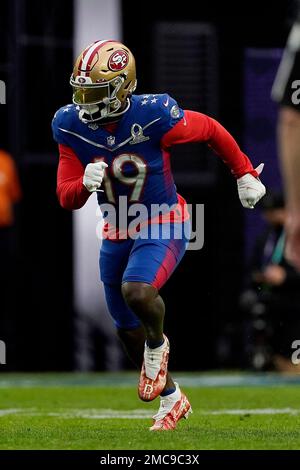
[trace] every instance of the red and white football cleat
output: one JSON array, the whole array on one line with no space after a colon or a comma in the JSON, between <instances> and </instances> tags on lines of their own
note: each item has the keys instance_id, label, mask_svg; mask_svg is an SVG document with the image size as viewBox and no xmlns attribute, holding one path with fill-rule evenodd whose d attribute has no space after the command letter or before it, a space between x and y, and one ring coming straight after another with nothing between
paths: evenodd
<instances>
[{"instance_id":1,"label":"red and white football cleat","mask_svg":"<svg viewBox=\"0 0 300 470\"><path fill-rule=\"evenodd\" d=\"M149 348L145 343L144 360L140 376L138 388L138 394L141 400L146 401L152 401L161 394L166 384L169 353L169 342L166 336L164 334L164 342L160 347L153 349Z\"/></svg>"},{"instance_id":2,"label":"red and white football cleat","mask_svg":"<svg viewBox=\"0 0 300 470\"><path fill-rule=\"evenodd\" d=\"M178 384L176 384L176 392L172 393L172 394L165 397L161 397L161 401L159 410L157 414L153 416L154 422L153 426L149 428L151 432L152 431L161 431L174 430L176 427L178 421L182 418L187 419L192 412L191 406L185 394L180 391Z\"/></svg>"}]
</instances>

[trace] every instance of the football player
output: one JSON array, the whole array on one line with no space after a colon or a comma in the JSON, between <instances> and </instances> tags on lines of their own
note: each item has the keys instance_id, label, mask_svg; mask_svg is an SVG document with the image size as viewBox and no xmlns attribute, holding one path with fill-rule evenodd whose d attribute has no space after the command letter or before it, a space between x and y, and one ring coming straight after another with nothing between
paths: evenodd
<instances>
[{"instance_id":1,"label":"football player","mask_svg":"<svg viewBox=\"0 0 300 470\"><path fill-rule=\"evenodd\" d=\"M150 431L173 430L179 420L191 413L191 406L187 398L168 372L169 342L163 331L165 308L159 292L183 257L189 238L189 217L185 201L176 191L170 167L170 150L173 145L189 142L207 142L229 167L237 182L238 193L243 207L253 208L266 191L259 178L262 166L254 169L249 159L240 149L233 137L215 120L203 114L189 110L182 110L173 98L166 94L134 94L137 85L135 61L131 51L123 44L114 40L99 40L85 48L76 61L70 81L73 91L73 103L63 107L56 113L52 124L54 136L59 148L59 161L57 179L57 194L61 206L69 210L80 209L95 190L106 222L100 256L100 271L109 310L113 318L120 337L130 357L141 370L138 388L139 397L145 401L151 401L160 396L160 407ZM136 211L136 204L142 205L149 212L131 229L132 216ZM118 223L124 212L124 196L127 203L126 209L127 225ZM161 206L165 209L158 213L152 211L153 207ZM111 217L111 206L119 217Z\"/></svg>"}]
</instances>

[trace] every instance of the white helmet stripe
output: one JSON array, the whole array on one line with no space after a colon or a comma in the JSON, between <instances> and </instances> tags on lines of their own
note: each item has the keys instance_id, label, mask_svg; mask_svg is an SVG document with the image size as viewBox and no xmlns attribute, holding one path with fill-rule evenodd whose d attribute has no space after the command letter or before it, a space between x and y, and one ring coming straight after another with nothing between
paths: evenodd
<instances>
[{"instance_id":1,"label":"white helmet stripe","mask_svg":"<svg viewBox=\"0 0 300 470\"><path fill-rule=\"evenodd\" d=\"M82 61L82 63L80 69L80 76L86 76L87 70L87 66L91 57L93 53L97 48L103 44L108 41L107 39L105 40L97 41L86 48L86 52L87 51Z\"/></svg>"}]
</instances>

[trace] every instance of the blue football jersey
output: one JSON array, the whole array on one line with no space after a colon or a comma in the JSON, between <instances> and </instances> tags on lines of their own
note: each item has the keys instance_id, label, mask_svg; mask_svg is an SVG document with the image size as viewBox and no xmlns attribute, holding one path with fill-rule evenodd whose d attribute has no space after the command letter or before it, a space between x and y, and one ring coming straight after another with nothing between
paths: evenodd
<instances>
[{"instance_id":1,"label":"blue football jersey","mask_svg":"<svg viewBox=\"0 0 300 470\"><path fill-rule=\"evenodd\" d=\"M178 201L170 164L169 153L161 148L161 139L184 115L183 110L179 108L175 100L167 94L151 94L147 95L132 95L130 109L122 116L113 133L109 132L105 127L98 122L86 124L79 119L79 109L76 105L70 104L58 110L54 117L52 124L54 138L57 143L71 147L85 167L89 163L103 160L109 165L105 172L105 177L101 187L105 191L97 193L99 204L110 203L118 206L120 196L127 196L128 206L135 203L142 203L148 208L153 204L167 204L171 207Z\"/></svg>"}]
</instances>

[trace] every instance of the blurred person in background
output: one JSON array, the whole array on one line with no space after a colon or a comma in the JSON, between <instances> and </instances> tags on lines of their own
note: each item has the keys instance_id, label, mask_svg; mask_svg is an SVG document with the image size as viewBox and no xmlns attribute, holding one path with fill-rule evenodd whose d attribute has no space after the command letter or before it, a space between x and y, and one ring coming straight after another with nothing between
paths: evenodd
<instances>
[{"instance_id":1,"label":"blurred person in background","mask_svg":"<svg viewBox=\"0 0 300 470\"><path fill-rule=\"evenodd\" d=\"M118 41L102 40L89 45L78 57L70 81L73 88L73 104L66 105L57 112L52 123L54 138L59 146L60 156L57 179L57 193L61 206L70 210L81 208L93 192L97 192L98 200L105 222L104 238L100 254L100 269L108 306L121 339L132 361L141 369L138 391L141 400L151 401L160 396L160 407L150 431L173 430L180 419L188 416L191 410L190 402L168 372L169 342L164 333L165 306L159 292L183 258L189 239L190 223L186 202L176 191L170 164L170 150L173 145L191 142L206 142L225 162L237 180L238 195L243 206L251 210L264 195L266 190L259 178L263 165L254 169L249 159L241 150L234 139L220 123L206 115L193 111L181 109L173 98L167 94L134 94L137 83L134 57L129 49ZM141 211L137 222L129 215L137 202L146 211ZM188 321L182 325L188 335L189 325ZM125 227L119 221L119 211L125 222ZM121 205L126 198L126 207Z\"/></svg>"},{"instance_id":2,"label":"blurred person in background","mask_svg":"<svg viewBox=\"0 0 300 470\"><path fill-rule=\"evenodd\" d=\"M300 368L291 362L292 344L295 339L300 338L300 273L287 260L284 253L285 247L285 226L287 214L284 203L284 199L282 193L269 192L260 205L263 216L267 224L266 228L256 241L252 257L249 266L247 288L241 296L241 306L247 315L246 342L246 352L252 367L258 370L273 369L283 372L299 372Z\"/></svg>"},{"instance_id":3,"label":"blurred person in background","mask_svg":"<svg viewBox=\"0 0 300 470\"><path fill-rule=\"evenodd\" d=\"M15 219L14 210L15 204L21 200L21 191L17 169L12 156L4 150L0 148L0 285L1 293L0 316L0 338L6 335L8 327L8 323L11 287L12 283L13 265L13 259L14 255L13 244L14 237L13 228Z\"/></svg>"},{"instance_id":4,"label":"blurred person in background","mask_svg":"<svg viewBox=\"0 0 300 470\"><path fill-rule=\"evenodd\" d=\"M0 228L3 234L5 231L9 232L9 229L14 225L14 205L21 200L21 191L17 169L12 156L4 150L0 149Z\"/></svg>"},{"instance_id":5,"label":"blurred person in background","mask_svg":"<svg viewBox=\"0 0 300 470\"><path fill-rule=\"evenodd\" d=\"M272 89L272 96L275 101L279 103L278 136L278 142L285 192L287 214L286 227L286 258L300 270L300 0L295 0L292 2L293 18L293 23L282 58Z\"/></svg>"}]
</instances>

